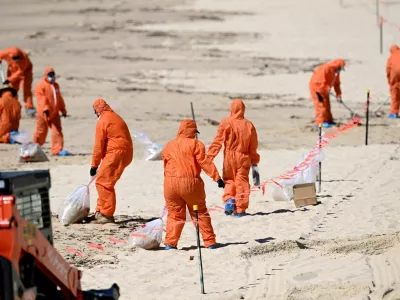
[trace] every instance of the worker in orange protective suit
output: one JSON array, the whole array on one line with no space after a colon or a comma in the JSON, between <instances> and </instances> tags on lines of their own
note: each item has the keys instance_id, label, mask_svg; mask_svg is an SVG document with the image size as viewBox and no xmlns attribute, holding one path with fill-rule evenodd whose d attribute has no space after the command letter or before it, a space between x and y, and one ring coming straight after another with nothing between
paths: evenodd
<instances>
[{"instance_id":1,"label":"worker in orange protective suit","mask_svg":"<svg viewBox=\"0 0 400 300\"><path fill-rule=\"evenodd\" d=\"M6 60L8 64L7 78L4 80L3 84L8 84L16 90L18 91L20 86L22 86L25 106L25 111L27 115L35 115L35 110L33 105L32 96L32 83L33 79L32 64L26 53L20 49L15 47L11 47L0 51L0 63L2 60Z\"/></svg>"},{"instance_id":2,"label":"worker in orange protective suit","mask_svg":"<svg viewBox=\"0 0 400 300\"><path fill-rule=\"evenodd\" d=\"M116 207L116 196L114 187L121 176L124 170L131 162L133 158L133 145L130 133L128 127L123 119L111 109L109 105L102 99L98 99L93 103L94 112L98 117L98 121L96 127L95 141L90 172L91 177L96 175L96 187L98 192L98 196L94 223L101 224L110 223L114 222L114 214ZM100 167L97 173L99 165Z\"/></svg>"},{"instance_id":3,"label":"worker in orange protective suit","mask_svg":"<svg viewBox=\"0 0 400 300\"><path fill-rule=\"evenodd\" d=\"M204 144L195 138L197 130L197 124L192 120L184 120L181 124L176 138L168 143L164 148L162 154L162 158L164 162L164 195L168 211L167 226L166 224L165 250L177 249L177 244L184 226L186 218L186 205L193 220L194 213L193 210L193 205L198 205L199 227L206 248L213 249L217 247L215 236L211 222L211 218L207 210L204 183L200 176L202 169L216 182L220 188L224 188L224 183L220 177L218 172L213 162L206 156Z\"/></svg>"},{"instance_id":4,"label":"worker in orange protective suit","mask_svg":"<svg viewBox=\"0 0 400 300\"><path fill-rule=\"evenodd\" d=\"M342 102L342 95L340 85L340 71L345 69L345 61L342 59L334 59L336 60L320 65L314 72L309 83L309 87L315 110L315 125L317 126L322 123L322 127L328 128L335 124L331 111L329 92L333 85L335 91L338 103Z\"/></svg>"},{"instance_id":5,"label":"worker in orange protective suit","mask_svg":"<svg viewBox=\"0 0 400 300\"><path fill-rule=\"evenodd\" d=\"M391 99L391 113L389 114L389 118L394 119L399 118L400 94L400 50L397 45L393 45L390 50L391 55L388 59L386 67L386 71L388 83L390 87Z\"/></svg>"},{"instance_id":6,"label":"worker in orange protective suit","mask_svg":"<svg viewBox=\"0 0 400 300\"><path fill-rule=\"evenodd\" d=\"M21 106L17 98L17 91L13 88L8 85L4 85L0 90L0 143L8 143L12 144L16 142L12 139L13 135L18 134L19 124L21 116Z\"/></svg>"},{"instance_id":7,"label":"worker in orange protective suit","mask_svg":"<svg viewBox=\"0 0 400 300\"><path fill-rule=\"evenodd\" d=\"M225 183L225 188L223 198L225 205L225 214L240 217L244 216L249 205L249 193L250 195L249 174L250 168L252 168L253 182L257 187L260 183L259 173L257 165L261 159L257 152L258 144L258 139L256 130L253 124L248 120L244 118L245 106L243 102L239 99L235 99L231 104L231 110L230 117L223 119L219 125L217 135L208 150L208 156L213 159L217 156L224 143L223 179Z\"/></svg>"},{"instance_id":8,"label":"worker in orange protective suit","mask_svg":"<svg viewBox=\"0 0 400 300\"><path fill-rule=\"evenodd\" d=\"M35 86L35 95L38 103L36 121L36 128L34 135L33 142L37 143L41 146L45 143L49 127L52 131L52 146L51 151L53 155L62 156L67 156L72 154L63 148L64 146L64 142L61 123L60 112L64 118L67 117L67 113L64 100L61 94L59 85L55 82L56 76L54 69L48 66L45 70L43 79Z\"/></svg>"}]
</instances>

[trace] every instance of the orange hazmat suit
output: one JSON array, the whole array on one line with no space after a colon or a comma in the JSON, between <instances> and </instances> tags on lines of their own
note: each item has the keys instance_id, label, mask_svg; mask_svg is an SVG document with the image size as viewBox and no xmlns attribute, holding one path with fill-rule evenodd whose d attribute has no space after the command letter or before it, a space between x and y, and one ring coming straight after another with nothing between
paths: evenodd
<instances>
[{"instance_id":1,"label":"orange hazmat suit","mask_svg":"<svg viewBox=\"0 0 400 300\"><path fill-rule=\"evenodd\" d=\"M213 159L216 157L224 144L223 180L225 184L223 199L224 204L229 199L235 199L236 203L236 208L235 213L244 213L249 205L249 191L250 187L249 180L249 172L252 165L257 165L261 159L257 152L258 144L258 139L256 130L253 124L248 120L244 118L245 106L243 102L239 99L234 99L231 104L231 108L230 117L224 119L220 122L215 139L209 147L208 152L208 156Z\"/></svg>"},{"instance_id":2,"label":"orange hazmat suit","mask_svg":"<svg viewBox=\"0 0 400 300\"><path fill-rule=\"evenodd\" d=\"M10 131L18 131L21 115L21 106L16 97L16 91L14 92L6 89L2 89L1 93L0 102L0 143L10 143Z\"/></svg>"},{"instance_id":3,"label":"orange hazmat suit","mask_svg":"<svg viewBox=\"0 0 400 300\"><path fill-rule=\"evenodd\" d=\"M321 65L314 71L309 83L309 87L315 110L315 122L317 125L321 123L327 122L329 123L333 122L333 117L331 111L329 92L333 85L337 98L341 98L342 96L340 85L340 75L338 71L344 68L346 62L342 59L336 59L332 61Z\"/></svg>"},{"instance_id":4,"label":"orange hazmat suit","mask_svg":"<svg viewBox=\"0 0 400 300\"><path fill-rule=\"evenodd\" d=\"M33 142L37 143L41 146L45 143L49 127L52 132L52 146L51 151L53 155L56 155L63 150L64 144L60 115L59 116L60 111L64 117L67 113L65 106L64 100L61 94L59 85L55 82L51 83L48 81L47 74L54 71L54 69L49 67L45 69L45 70L43 79L35 86L35 94L37 101L37 106L36 127L34 135Z\"/></svg>"},{"instance_id":5,"label":"orange hazmat suit","mask_svg":"<svg viewBox=\"0 0 400 300\"><path fill-rule=\"evenodd\" d=\"M391 99L391 113L397 115L399 114L400 100L400 50L398 46L395 45L391 47L390 52L391 54L387 61L386 70L387 77L388 83L390 87Z\"/></svg>"},{"instance_id":6,"label":"orange hazmat suit","mask_svg":"<svg viewBox=\"0 0 400 300\"><path fill-rule=\"evenodd\" d=\"M132 162L133 156L133 145L130 133L127 125L121 117L111 109L109 105L102 99L96 99L93 105L94 110L99 117L96 127L95 141L92 158L92 168L96 168L100 165L96 179L96 187L98 192L98 196L96 210L105 216L112 217L116 208L116 200L115 185L120 178L125 168Z\"/></svg>"},{"instance_id":7,"label":"orange hazmat suit","mask_svg":"<svg viewBox=\"0 0 400 300\"><path fill-rule=\"evenodd\" d=\"M164 162L164 195L168 211L168 215L166 229L165 245L176 247L185 223L186 217L186 205L193 220L194 215L193 210L193 205L198 205L199 223L199 227L205 247L208 247L216 243L214 231L211 222L211 218L207 210L204 183L200 176L201 169L216 182L221 178L213 162L205 155L205 147L203 143L195 139L197 128L196 123L192 120L184 120L181 124L176 138L168 143L164 148L162 154L162 158Z\"/></svg>"},{"instance_id":8,"label":"orange hazmat suit","mask_svg":"<svg viewBox=\"0 0 400 300\"><path fill-rule=\"evenodd\" d=\"M29 109L33 108L32 93L32 85L33 77L32 64L26 53L20 49L15 47L11 47L0 51L0 60L6 60L8 64L7 79L11 87L12 87L18 91L20 86L22 86L24 98L25 108ZM12 58L18 56L19 60L15 60Z\"/></svg>"}]
</instances>

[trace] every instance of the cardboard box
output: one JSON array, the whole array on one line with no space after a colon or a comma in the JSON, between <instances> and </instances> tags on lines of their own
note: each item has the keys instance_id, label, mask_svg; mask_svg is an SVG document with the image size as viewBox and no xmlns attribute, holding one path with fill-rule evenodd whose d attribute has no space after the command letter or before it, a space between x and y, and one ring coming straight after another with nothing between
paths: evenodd
<instances>
[{"instance_id":1,"label":"cardboard box","mask_svg":"<svg viewBox=\"0 0 400 300\"><path fill-rule=\"evenodd\" d=\"M305 184L298 184L293 186L294 202L296 207L300 207L309 205L313 205L317 204L316 193L315 183L307 183Z\"/></svg>"}]
</instances>

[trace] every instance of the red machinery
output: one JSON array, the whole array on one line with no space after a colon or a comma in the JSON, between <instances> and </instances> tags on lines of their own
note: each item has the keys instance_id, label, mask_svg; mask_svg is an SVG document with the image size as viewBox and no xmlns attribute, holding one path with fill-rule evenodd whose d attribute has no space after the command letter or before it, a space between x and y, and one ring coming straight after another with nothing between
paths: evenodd
<instances>
[{"instance_id":1,"label":"red machinery","mask_svg":"<svg viewBox=\"0 0 400 300\"><path fill-rule=\"evenodd\" d=\"M109 290L98 290L82 291L80 281L82 274L78 269L68 264L52 245L51 218L48 191L50 187L50 175L48 171L29 171L27 172L0 172L0 300L63 299L80 299L84 300L95 299L119 299L119 287L115 283Z\"/></svg>"}]
</instances>

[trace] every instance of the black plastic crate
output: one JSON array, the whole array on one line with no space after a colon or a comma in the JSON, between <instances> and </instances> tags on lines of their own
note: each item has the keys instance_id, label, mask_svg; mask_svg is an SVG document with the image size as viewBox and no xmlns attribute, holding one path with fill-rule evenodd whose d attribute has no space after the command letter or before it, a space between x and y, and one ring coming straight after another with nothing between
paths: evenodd
<instances>
[{"instance_id":1,"label":"black plastic crate","mask_svg":"<svg viewBox=\"0 0 400 300\"><path fill-rule=\"evenodd\" d=\"M36 226L48 240L52 245L53 243L50 202L49 191L51 184L50 172L47 170L36 170L32 171L0 172L0 195L14 195L19 212L22 217Z\"/></svg>"}]
</instances>

